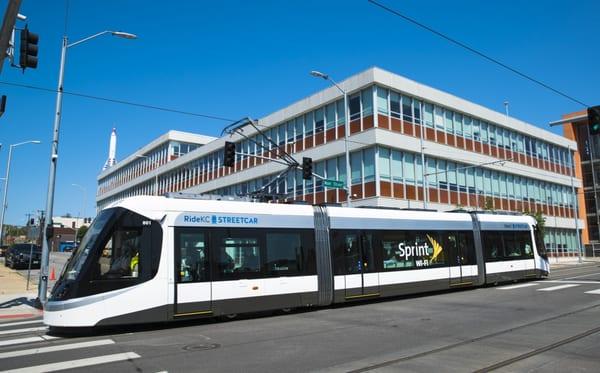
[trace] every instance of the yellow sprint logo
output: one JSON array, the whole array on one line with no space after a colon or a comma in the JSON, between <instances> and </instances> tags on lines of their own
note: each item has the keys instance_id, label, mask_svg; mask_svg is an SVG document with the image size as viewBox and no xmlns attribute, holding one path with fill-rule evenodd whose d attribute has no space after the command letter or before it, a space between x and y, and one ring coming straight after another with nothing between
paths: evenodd
<instances>
[{"instance_id":1,"label":"yellow sprint logo","mask_svg":"<svg viewBox=\"0 0 600 373\"><path fill-rule=\"evenodd\" d=\"M431 244L433 248L433 253L431 258L430 259L431 262L435 261L436 259L443 250L442 246L437 242L434 238L427 234L428 235L426 235Z\"/></svg>"}]
</instances>

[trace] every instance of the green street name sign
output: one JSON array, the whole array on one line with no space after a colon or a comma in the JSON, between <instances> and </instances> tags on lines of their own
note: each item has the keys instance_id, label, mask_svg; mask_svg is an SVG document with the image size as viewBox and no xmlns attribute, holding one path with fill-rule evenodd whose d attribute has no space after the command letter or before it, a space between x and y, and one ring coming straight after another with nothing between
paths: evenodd
<instances>
[{"instance_id":1,"label":"green street name sign","mask_svg":"<svg viewBox=\"0 0 600 373\"><path fill-rule=\"evenodd\" d=\"M341 189L344 188L344 181L330 180L327 179L323 181L325 187L332 188L337 188Z\"/></svg>"}]
</instances>

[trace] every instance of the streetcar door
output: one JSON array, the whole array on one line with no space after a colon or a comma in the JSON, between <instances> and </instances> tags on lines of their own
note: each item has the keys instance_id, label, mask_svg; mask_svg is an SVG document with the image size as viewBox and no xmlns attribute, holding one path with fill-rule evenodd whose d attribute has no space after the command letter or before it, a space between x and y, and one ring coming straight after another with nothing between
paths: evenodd
<instances>
[{"instance_id":1,"label":"streetcar door","mask_svg":"<svg viewBox=\"0 0 600 373\"><path fill-rule=\"evenodd\" d=\"M345 298L348 299L378 295L379 291L379 279L375 267L374 253L372 236L371 234L357 233L344 233L341 238L341 247L343 250L343 263L345 291Z\"/></svg>"},{"instance_id":2,"label":"streetcar door","mask_svg":"<svg viewBox=\"0 0 600 373\"><path fill-rule=\"evenodd\" d=\"M175 317L199 315L208 315L212 313L212 295L210 266L209 255L209 241L207 232L194 228L175 228L175 243L174 247L175 251L175 300L174 298L175 306L174 313Z\"/></svg>"},{"instance_id":3,"label":"streetcar door","mask_svg":"<svg viewBox=\"0 0 600 373\"><path fill-rule=\"evenodd\" d=\"M472 282L474 259L474 250L473 239L470 232L452 232L448 234L448 245L451 255L449 262L450 262L450 286L465 285L471 284Z\"/></svg>"}]
</instances>

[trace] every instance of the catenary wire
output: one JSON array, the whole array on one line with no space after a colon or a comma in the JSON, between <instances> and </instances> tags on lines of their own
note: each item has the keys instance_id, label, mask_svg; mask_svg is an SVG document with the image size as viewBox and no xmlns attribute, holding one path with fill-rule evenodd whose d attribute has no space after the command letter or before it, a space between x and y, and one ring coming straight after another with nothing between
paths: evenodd
<instances>
[{"instance_id":1,"label":"catenary wire","mask_svg":"<svg viewBox=\"0 0 600 373\"><path fill-rule=\"evenodd\" d=\"M90 99L138 107L174 113L223 121L232 122L236 120L212 115L191 112L153 105L133 102L123 100L97 96L75 92L67 91L63 91L63 94L68 95ZM0 84L48 92L56 93L59 91L55 89L11 82L0 81Z\"/></svg>"},{"instance_id":2,"label":"catenary wire","mask_svg":"<svg viewBox=\"0 0 600 373\"><path fill-rule=\"evenodd\" d=\"M402 18L407 21L435 34L481 57L506 69L518 75L559 95L583 106L588 107L585 103L550 86L549 85L522 72L469 46L438 31L401 13L382 4L374 0L368 0L370 3L383 9L390 13Z\"/></svg>"}]
</instances>

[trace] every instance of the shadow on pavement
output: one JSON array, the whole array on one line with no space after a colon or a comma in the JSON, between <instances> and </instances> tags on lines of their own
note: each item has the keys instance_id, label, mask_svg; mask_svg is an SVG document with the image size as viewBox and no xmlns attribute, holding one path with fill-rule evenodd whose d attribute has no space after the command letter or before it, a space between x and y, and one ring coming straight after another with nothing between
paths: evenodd
<instances>
[{"instance_id":1,"label":"shadow on pavement","mask_svg":"<svg viewBox=\"0 0 600 373\"><path fill-rule=\"evenodd\" d=\"M26 305L32 307L37 308L36 300L34 299L29 299L26 297L21 297L0 303L0 309L6 309L23 305Z\"/></svg>"}]
</instances>

